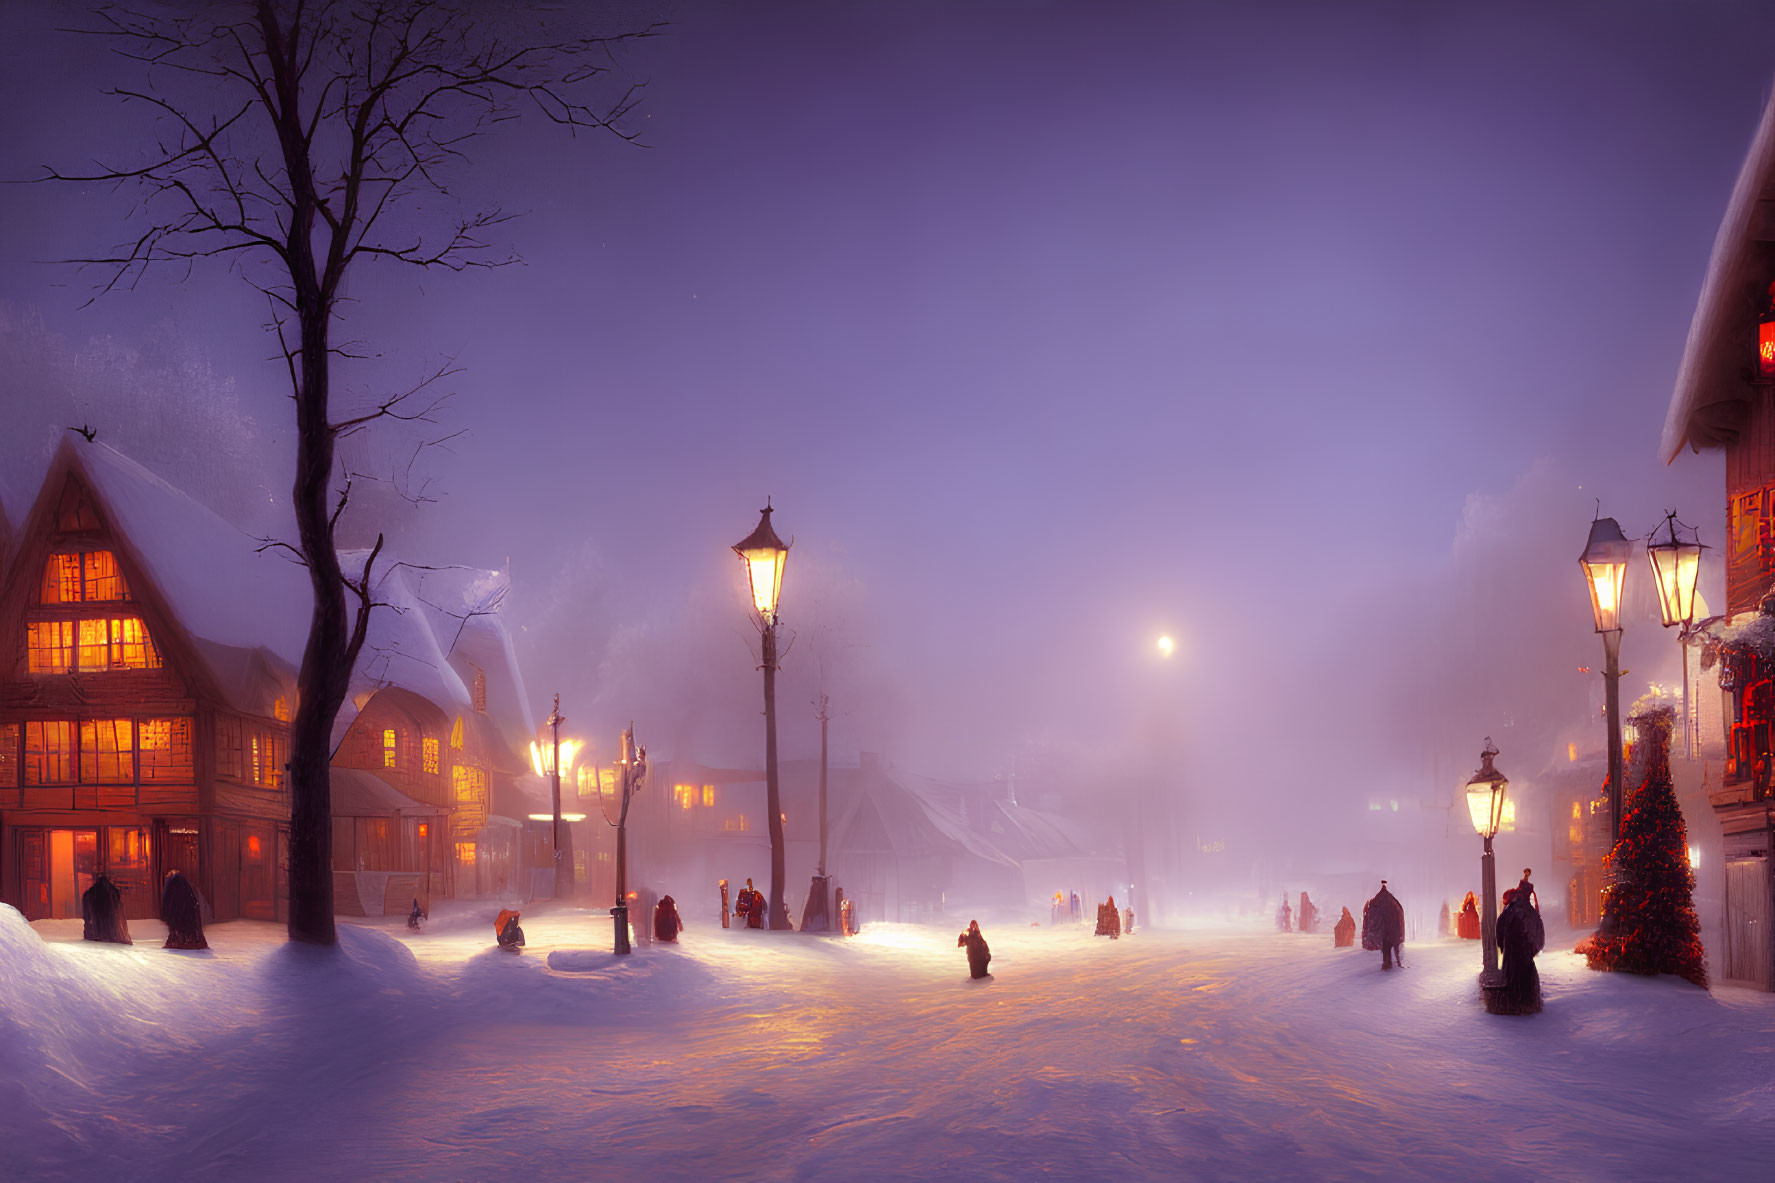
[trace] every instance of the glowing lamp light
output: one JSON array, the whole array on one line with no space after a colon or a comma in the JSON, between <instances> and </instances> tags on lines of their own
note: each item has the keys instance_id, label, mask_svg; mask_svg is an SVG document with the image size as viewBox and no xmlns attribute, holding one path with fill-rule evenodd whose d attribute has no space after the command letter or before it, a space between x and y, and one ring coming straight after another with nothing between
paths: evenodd
<instances>
[{"instance_id":1,"label":"glowing lamp light","mask_svg":"<svg viewBox=\"0 0 1775 1183\"><path fill-rule=\"evenodd\" d=\"M767 501L757 528L746 538L732 548L746 565L755 610L767 621L775 621L789 546L777 536L771 524L772 509Z\"/></svg>"},{"instance_id":2,"label":"glowing lamp light","mask_svg":"<svg viewBox=\"0 0 1775 1183\"><path fill-rule=\"evenodd\" d=\"M1175 640L1168 635L1161 635L1157 641L1157 650L1161 658L1172 658L1175 648Z\"/></svg>"},{"instance_id":3,"label":"glowing lamp light","mask_svg":"<svg viewBox=\"0 0 1775 1183\"><path fill-rule=\"evenodd\" d=\"M1698 870L1700 862L1700 852L1698 846L1692 844L1687 847L1688 861L1692 870Z\"/></svg>"},{"instance_id":4,"label":"glowing lamp light","mask_svg":"<svg viewBox=\"0 0 1775 1183\"><path fill-rule=\"evenodd\" d=\"M1771 284L1770 293L1770 307L1757 322L1757 376L1762 381L1775 381L1775 284Z\"/></svg>"},{"instance_id":5,"label":"glowing lamp light","mask_svg":"<svg viewBox=\"0 0 1775 1183\"><path fill-rule=\"evenodd\" d=\"M1506 777L1492 765L1498 751L1488 738L1481 755L1482 766L1467 783L1466 792L1471 821L1477 833L1488 841L1496 835L1503 820L1505 793L1508 782Z\"/></svg>"},{"instance_id":6,"label":"glowing lamp light","mask_svg":"<svg viewBox=\"0 0 1775 1183\"><path fill-rule=\"evenodd\" d=\"M562 822L575 823L585 820L587 815L583 813L572 813L564 812L559 815ZM555 819L553 813L532 813L527 815L530 821L545 822L551 822Z\"/></svg>"},{"instance_id":7,"label":"glowing lamp light","mask_svg":"<svg viewBox=\"0 0 1775 1183\"><path fill-rule=\"evenodd\" d=\"M1597 633L1617 632L1621 627L1620 612L1625 575L1632 547L1614 518L1599 518L1593 522L1586 547L1579 560L1588 584Z\"/></svg>"},{"instance_id":8,"label":"glowing lamp light","mask_svg":"<svg viewBox=\"0 0 1775 1183\"><path fill-rule=\"evenodd\" d=\"M533 768L537 775L545 777L550 776L554 770L554 746L552 742L545 741L541 743L533 742L529 745ZM562 739L559 745L563 778L569 778L576 757L582 745L576 740Z\"/></svg>"},{"instance_id":9,"label":"glowing lamp light","mask_svg":"<svg viewBox=\"0 0 1775 1183\"><path fill-rule=\"evenodd\" d=\"M1664 628L1692 624L1696 603L1696 591L1701 553L1705 547L1697 541L1684 542L1678 539L1675 532L1676 519L1673 512L1667 519L1669 535L1666 541L1648 543L1647 554L1657 589Z\"/></svg>"}]
</instances>

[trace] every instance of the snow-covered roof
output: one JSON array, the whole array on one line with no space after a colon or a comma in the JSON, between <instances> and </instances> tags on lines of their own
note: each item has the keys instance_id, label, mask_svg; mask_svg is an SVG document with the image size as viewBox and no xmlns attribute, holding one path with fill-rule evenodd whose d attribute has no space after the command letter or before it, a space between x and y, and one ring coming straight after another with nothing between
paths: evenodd
<instances>
[{"instance_id":1,"label":"snow-covered roof","mask_svg":"<svg viewBox=\"0 0 1775 1183\"><path fill-rule=\"evenodd\" d=\"M292 668L299 666L307 635L312 599L306 571L279 548L260 552L260 543L108 444L65 438L49 471L59 473L64 460L79 467L103 503L103 509L139 568L145 571L186 630L201 640L240 649L266 649ZM44 492L59 497L59 487Z\"/></svg>"},{"instance_id":2,"label":"snow-covered roof","mask_svg":"<svg viewBox=\"0 0 1775 1183\"><path fill-rule=\"evenodd\" d=\"M857 840L867 827L868 810L880 819L884 832L881 836L895 853L903 857L964 856L1012 866L1017 862L984 837L973 832L965 817L891 777L877 766L866 766L860 771L850 804L835 831L843 845Z\"/></svg>"},{"instance_id":3,"label":"snow-covered roof","mask_svg":"<svg viewBox=\"0 0 1775 1183\"><path fill-rule=\"evenodd\" d=\"M1686 444L1696 449L1720 447L1734 441L1743 425L1755 390L1744 378L1751 357L1746 292L1766 285L1771 277L1763 257L1765 242L1775 238L1775 97L1772 93L1747 152L1717 234L1684 351L1661 439L1661 456L1669 464Z\"/></svg>"}]
</instances>

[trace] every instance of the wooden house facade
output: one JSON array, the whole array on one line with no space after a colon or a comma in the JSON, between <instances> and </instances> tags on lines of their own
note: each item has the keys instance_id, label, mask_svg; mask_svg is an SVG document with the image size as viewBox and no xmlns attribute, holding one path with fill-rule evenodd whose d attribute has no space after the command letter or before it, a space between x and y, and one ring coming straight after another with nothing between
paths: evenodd
<instances>
[{"instance_id":1,"label":"wooden house facade","mask_svg":"<svg viewBox=\"0 0 1775 1183\"><path fill-rule=\"evenodd\" d=\"M56 452L38 496L16 532L0 590L0 898L32 919L79 916L80 895L101 872L121 886L127 916L157 916L160 877L178 868L196 884L218 918L279 919L287 901L287 748L295 670L287 655L297 636L283 616L306 622L306 579L293 565L256 554L252 540L104 444L69 440Z\"/></svg>"},{"instance_id":2,"label":"wooden house facade","mask_svg":"<svg viewBox=\"0 0 1775 1183\"><path fill-rule=\"evenodd\" d=\"M1660 450L1668 464L1685 450L1723 450L1725 459L1723 542L1727 587L1724 619L1711 624L1698 645L1696 694L1723 693L1723 736L1702 738L1703 755L1711 738L1724 741L1723 758L1707 765L1708 798L1722 831L1725 868L1722 930L1713 941L1717 977L1775 989L1775 947L1768 932L1775 915L1775 875L1771 874L1771 837L1775 830L1775 629L1757 622L1775 603L1775 456L1775 144L1775 102L1766 107L1719 228L1665 424Z\"/></svg>"}]
</instances>

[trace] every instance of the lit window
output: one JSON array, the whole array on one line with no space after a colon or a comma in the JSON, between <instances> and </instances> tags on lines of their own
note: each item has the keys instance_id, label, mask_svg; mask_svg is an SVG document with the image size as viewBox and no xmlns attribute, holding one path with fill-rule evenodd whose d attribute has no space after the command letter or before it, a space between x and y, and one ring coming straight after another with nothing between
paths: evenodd
<instances>
[{"instance_id":1,"label":"lit window","mask_svg":"<svg viewBox=\"0 0 1775 1183\"><path fill-rule=\"evenodd\" d=\"M674 796L682 810L690 810L696 790L695 786L684 784L674 785Z\"/></svg>"},{"instance_id":2,"label":"lit window","mask_svg":"<svg viewBox=\"0 0 1775 1183\"><path fill-rule=\"evenodd\" d=\"M80 782L88 784L125 784L134 782L134 725L131 719L83 720L79 723L80 746Z\"/></svg>"},{"instance_id":3,"label":"lit window","mask_svg":"<svg viewBox=\"0 0 1775 1183\"><path fill-rule=\"evenodd\" d=\"M464 746L464 726L462 717L458 716L453 726L450 737L450 746L452 750L461 751Z\"/></svg>"},{"instance_id":4,"label":"lit window","mask_svg":"<svg viewBox=\"0 0 1775 1183\"><path fill-rule=\"evenodd\" d=\"M149 859L149 838L146 830L136 827L108 827L108 840L107 870L112 872L121 871L147 871Z\"/></svg>"},{"instance_id":5,"label":"lit window","mask_svg":"<svg viewBox=\"0 0 1775 1183\"><path fill-rule=\"evenodd\" d=\"M126 585L113 553L108 551L89 551L83 557L84 599L89 602L113 601L126 599L128 595Z\"/></svg>"},{"instance_id":6,"label":"lit window","mask_svg":"<svg viewBox=\"0 0 1775 1183\"><path fill-rule=\"evenodd\" d=\"M28 671L32 674L66 674L73 667L74 621L46 621L27 624Z\"/></svg>"},{"instance_id":7,"label":"lit window","mask_svg":"<svg viewBox=\"0 0 1775 1183\"><path fill-rule=\"evenodd\" d=\"M397 768L397 732L391 728L383 731L383 767L388 768Z\"/></svg>"},{"instance_id":8,"label":"lit window","mask_svg":"<svg viewBox=\"0 0 1775 1183\"><path fill-rule=\"evenodd\" d=\"M50 556L46 565L40 597L42 605L81 602L81 562L79 554L59 554Z\"/></svg>"},{"instance_id":9,"label":"lit window","mask_svg":"<svg viewBox=\"0 0 1775 1183\"><path fill-rule=\"evenodd\" d=\"M160 668L160 657L142 621L137 616L110 619L111 642L110 669L141 669Z\"/></svg>"},{"instance_id":10,"label":"lit window","mask_svg":"<svg viewBox=\"0 0 1775 1183\"><path fill-rule=\"evenodd\" d=\"M460 842L455 844L457 859L463 865L472 867L476 859L476 842Z\"/></svg>"},{"instance_id":11,"label":"lit window","mask_svg":"<svg viewBox=\"0 0 1775 1183\"><path fill-rule=\"evenodd\" d=\"M18 758L19 728L17 724L0 724L0 788L18 788Z\"/></svg>"},{"instance_id":12,"label":"lit window","mask_svg":"<svg viewBox=\"0 0 1775 1183\"><path fill-rule=\"evenodd\" d=\"M249 857L255 860L259 859L262 854L262 848L261 839L256 835L249 835L246 844L246 850Z\"/></svg>"},{"instance_id":13,"label":"lit window","mask_svg":"<svg viewBox=\"0 0 1775 1183\"><path fill-rule=\"evenodd\" d=\"M280 695L273 704L273 717L282 722L289 722L291 714L288 698Z\"/></svg>"},{"instance_id":14,"label":"lit window","mask_svg":"<svg viewBox=\"0 0 1775 1183\"><path fill-rule=\"evenodd\" d=\"M24 785L50 785L71 783L74 778L73 724L65 720L29 721L25 724Z\"/></svg>"},{"instance_id":15,"label":"lit window","mask_svg":"<svg viewBox=\"0 0 1775 1183\"><path fill-rule=\"evenodd\" d=\"M422 768L425 773L436 774L439 770L439 741L434 737L425 737L422 741Z\"/></svg>"},{"instance_id":16,"label":"lit window","mask_svg":"<svg viewBox=\"0 0 1775 1183\"><path fill-rule=\"evenodd\" d=\"M423 822L418 825L417 830L419 839L423 840L427 838L429 831L428 824Z\"/></svg>"},{"instance_id":17,"label":"lit window","mask_svg":"<svg viewBox=\"0 0 1775 1183\"><path fill-rule=\"evenodd\" d=\"M151 718L142 720L137 724L138 770L142 783L187 782L194 776L191 740L191 720L187 718Z\"/></svg>"},{"instance_id":18,"label":"lit window","mask_svg":"<svg viewBox=\"0 0 1775 1183\"><path fill-rule=\"evenodd\" d=\"M713 808L716 803L715 785L705 785L702 789L702 805L706 808Z\"/></svg>"}]
</instances>

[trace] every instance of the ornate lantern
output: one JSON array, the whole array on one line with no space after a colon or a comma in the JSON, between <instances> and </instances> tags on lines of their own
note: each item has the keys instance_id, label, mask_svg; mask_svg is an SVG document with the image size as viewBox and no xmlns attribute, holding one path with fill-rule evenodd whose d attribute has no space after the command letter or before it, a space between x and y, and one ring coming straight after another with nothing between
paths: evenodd
<instances>
[{"instance_id":1,"label":"ornate lantern","mask_svg":"<svg viewBox=\"0 0 1775 1183\"><path fill-rule=\"evenodd\" d=\"M1625 574L1633 544L1624 536L1615 518L1599 518L1593 522L1586 547L1579 560L1588 584L1595 622L1595 630L1601 634L1621 629L1620 610Z\"/></svg>"},{"instance_id":2,"label":"ornate lantern","mask_svg":"<svg viewBox=\"0 0 1775 1183\"><path fill-rule=\"evenodd\" d=\"M1493 761L1498 752L1488 736L1481 755L1482 767L1468 782L1466 791L1471 820L1477 833L1489 842L1497 833L1502 822L1507 778L1493 766Z\"/></svg>"},{"instance_id":3,"label":"ornate lantern","mask_svg":"<svg viewBox=\"0 0 1775 1183\"><path fill-rule=\"evenodd\" d=\"M766 622L775 623L778 603L789 546L776 535L771 525L772 508L768 504L761 512L761 520L753 533L732 548L746 564L755 609Z\"/></svg>"},{"instance_id":4,"label":"ornate lantern","mask_svg":"<svg viewBox=\"0 0 1775 1183\"><path fill-rule=\"evenodd\" d=\"M1648 542L1647 553L1657 589L1664 627L1687 626L1693 621L1701 551L1706 548L1697 541L1682 542L1675 533L1676 518L1673 513L1667 516L1668 539L1663 542Z\"/></svg>"}]
</instances>

